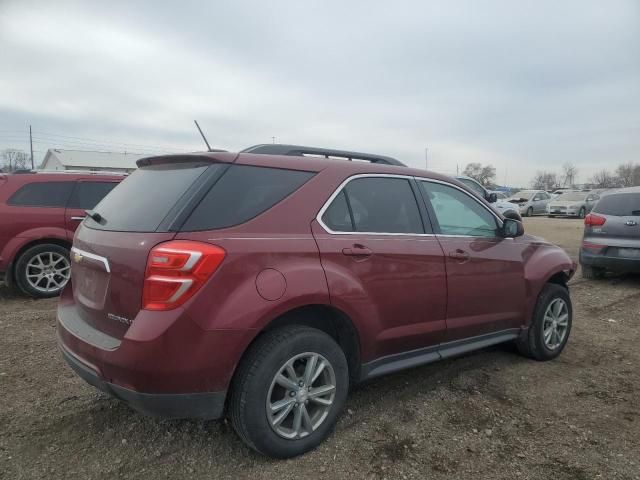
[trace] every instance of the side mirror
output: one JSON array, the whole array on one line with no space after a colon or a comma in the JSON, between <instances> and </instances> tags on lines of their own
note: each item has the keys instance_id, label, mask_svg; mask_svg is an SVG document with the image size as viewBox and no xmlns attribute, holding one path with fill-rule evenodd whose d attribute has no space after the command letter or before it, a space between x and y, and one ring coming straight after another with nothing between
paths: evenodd
<instances>
[{"instance_id":1,"label":"side mirror","mask_svg":"<svg viewBox=\"0 0 640 480\"><path fill-rule=\"evenodd\" d=\"M503 222L502 233L503 237L508 238L513 238L521 236L524 234L524 227L521 221L509 218L505 218Z\"/></svg>"},{"instance_id":2,"label":"side mirror","mask_svg":"<svg viewBox=\"0 0 640 480\"><path fill-rule=\"evenodd\" d=\"M488 193L487 201L490 203L496 203L498 199L498 198L496 193L490 193L489 195Z\"/></svg>"}]
</instances>

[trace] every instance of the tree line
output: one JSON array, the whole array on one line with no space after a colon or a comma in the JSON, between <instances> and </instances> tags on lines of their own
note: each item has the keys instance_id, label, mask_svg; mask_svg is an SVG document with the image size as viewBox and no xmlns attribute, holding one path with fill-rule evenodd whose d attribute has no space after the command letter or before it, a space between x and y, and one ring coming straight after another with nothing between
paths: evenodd
<instances>
[{"instance_id":1,"label":"tree line","mask_svg":"<svg viewBox=\"0 0 640 480\"><path fill-rule=\"evenodd\" d=\"M592 175L586 183L592 188L618 188L636 186L640 186L640 164L636 164L632 162L628 162L619 165L612 171L605 169L599 171ZM532 181L532 188L537 189L551 190L555 188L564 187L571 188L575 183L578 171L576 167L570 163L566 163L562 168L562 173L559 175L552 171L538 171Z\"/></svg>"},{"instance_id":2,"label":"tree line","mask_svg":"<svg viewBox=\"0 0 640 480\"><path fill-rule=\"evenodd\" d=\"M31 163L29 154L21 150L9 148L10 149L4 149L0 154L0 172L7 172L5 173L13 172L17 170L31 169Z\"/></svg>"}]
</instances>

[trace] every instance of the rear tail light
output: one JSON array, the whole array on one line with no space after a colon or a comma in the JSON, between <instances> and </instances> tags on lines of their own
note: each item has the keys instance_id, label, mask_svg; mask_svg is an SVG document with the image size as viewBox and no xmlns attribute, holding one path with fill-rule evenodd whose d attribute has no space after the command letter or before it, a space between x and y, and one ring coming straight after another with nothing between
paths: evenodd
<instances>
[{"instance_id":1,"label":"rear tail light","mask_svg":"<svg viewBox=\"0 0 640 480\"><path fill-rule=\"evenodd\" d=\"M586 250L592 253L601 253L606 247L606 245L597 244L585 241L583 241L582 245L582 249Z\"/></svg>"},{"instance_id":2,"label":"rear tail light","mask_svg":"<svg viewBox=\"0 0 640 480\"><path fill-rule=\"evenodd\" d=\"M225 251L218 246L192 241L171 241L158 245L152 249L148 258L144 282L142 308L148 310L171 310L181 305L195 293L217 269L225 257Z\"/></svg>"},{"instance_id":3,"label":"rear tail light","mask_svg":"<svg viewBox=\"0 0 640 480\"><path fill-rule=\"evenodd\" d=\"M584 223L585 225L590 226L601 226L605 224L606 220L606 218L593 214L588 214L585 218Z\"/></svg>"}]
</instances>

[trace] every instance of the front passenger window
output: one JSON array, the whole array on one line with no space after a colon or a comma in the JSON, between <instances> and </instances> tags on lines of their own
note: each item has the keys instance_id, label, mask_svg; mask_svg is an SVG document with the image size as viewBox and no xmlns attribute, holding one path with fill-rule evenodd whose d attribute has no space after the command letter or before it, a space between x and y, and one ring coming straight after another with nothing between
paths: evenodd
<instances>
[{"instance_id":1,"label":"front passenger window","mask_svg":"<svg viewBox=\"0 0 640 480\"><path fill-rule=\"evenodd\" d=\"M494 215L467 194L453 187L433 182L419 181L421 187L433 209L442 235L457 235L487 237L493 237L497 236L498 223Z\"/></svg>"}]
</instances>

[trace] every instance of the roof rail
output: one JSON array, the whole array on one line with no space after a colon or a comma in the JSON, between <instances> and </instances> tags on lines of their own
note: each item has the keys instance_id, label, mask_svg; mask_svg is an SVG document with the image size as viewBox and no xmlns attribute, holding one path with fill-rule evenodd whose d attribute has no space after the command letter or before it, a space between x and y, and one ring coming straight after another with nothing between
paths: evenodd
<instances>
[{"instance_id":1,"label":"roof rail","mask_svg":"<svg viewBox=\"0 0 640 480\"><path fill-rule=\"evenodd\" d=\"M407 166L395 158L380 155L357 152L313 147L281 144L260 144L244 149L239 153L243 153L295 156L303 156L308 155L323 156L327 158L332 157L344 158L348 160L361 160L368 161L372 163L399 166Z\"/></svg>"}]
</instances>

